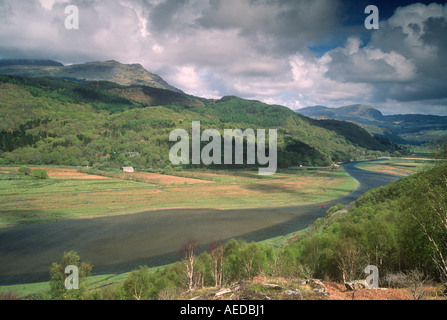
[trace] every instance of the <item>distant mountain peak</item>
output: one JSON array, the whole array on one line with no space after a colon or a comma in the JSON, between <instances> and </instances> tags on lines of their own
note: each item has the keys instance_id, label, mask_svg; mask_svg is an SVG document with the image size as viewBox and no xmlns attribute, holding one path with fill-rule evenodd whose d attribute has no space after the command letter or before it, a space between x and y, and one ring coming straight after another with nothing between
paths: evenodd
<instances>
[{"instance_id":1,"label":"distant mountain peak","mask_svg":"<svg viewBox=\"0 0 447 320\"><path fill-rule=\"evenodd\" d=\"M380 111L376 109L371 106L362 104L355 104L357 105L352 105L339 108L339 110L346 112L349 112L363 118L370 119L378 120L382 120L383 119L383 115Z\"/></svg>"},{"instance_id":2,"label":"distant mountain peak","mask_svg":"<svg viewBox=\"0 0 447 320\"><path fill-rule=\"evenodd\" d=\"M382 113L378 110L368 105L360 104L351 105L337 108L331 108L323 106L318 106L310 107L298 110L297 112L310 117L323 117L344 120L350 120L354 118L361 118L367 120L374 120L381 121L384 117Z\"/></svg>"},{"instance_id":3,"label":"distant mountain peak","mask_svg":"<svg viewBox=\"0 0 447 320\"><path fill-rule=\"evenodd\" d=\"M75 79L81 81L110 81L124 86L139 85L168 90L180 93L184 92L174 87L169 84L159 76L148 71L140 64L123 64L115 60L91 62L80 64L75 64L64 66L63 64L49 60L0 60L0 74L30 77L50 77L70 79Z\"/></svg>"}]
</instances>

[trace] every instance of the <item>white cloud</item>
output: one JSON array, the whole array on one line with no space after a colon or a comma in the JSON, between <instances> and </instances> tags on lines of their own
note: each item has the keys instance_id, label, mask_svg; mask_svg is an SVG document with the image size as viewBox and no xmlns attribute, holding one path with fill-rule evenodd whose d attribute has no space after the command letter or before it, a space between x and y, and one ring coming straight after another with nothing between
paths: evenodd
<instances>
[{"instance_id":1,"label":"white cloud","mask_svg":"<svg viewBox=\"0 0 447 320\"><path fill-rule=\"evenodd\" d=\"M329 70L329 66L331 59L329 55L325 55L320 58L306 58L301 55L297 55L289 60L293 71L294 79L294 85L301 94L317 99L322 102L333 101L345 101L368 98L371 93L371 88L367 85L363 83L345 82L337 81L333 80L326 76L326 74Z\"/></svg>"},{"instance_id":2,"label":"white cloud","mask_svg":"<svg viewBox=\"0 0 447 320\"><path fill-rule=\"evenodd\" d=\"M286 105L292 108L304 107L312 104L335 105L355 103L383 104L400 103L416 106L425 103L438 111L446 99L447 42L446 37L447 5L427 5L417 4L401 7L388 20L382 21L380 30L366 32L372 38L364 44L357 35L347 35L344 44L325 53L319 59L309 52L308 43L316 44L336 31L339 24L340 1L324 0L309 1L301 0L121 0L117 1L95 0L71 0L70 4L78 5L80 12L80 30L65 30L64 25L66 0L0 0L0 57L48 58L70 63L113 59L125 63L140 63L153 72L158 73L173 85L188 93L208 97L217 97L231 94Z\"/></svg>"},{"instance_id":3,"label":"white cloud","mask_svg":"<svg viewBox=\"0 0 447 320\"><path fill-rule=\"evenodd\" d=\"M187 92L191 93L198 96L209 98L220 98L219 91L210 89L207 83L207 79L208 73L204 70L205 71L198 70L192 66L180 66L182 67L177 67L170 71L175 75L177 85L182 88Z\"/></svg>"},{"instance_id":4,"label":"white cloud","mask_svg":"<svg viewBox=\"0 0 447 320\"><path fill-rule=\"evenodd\" d=\"M371 48L368 46L361 48L361 41L357 38L349 38L346 43L345 47L340 47L330 51L325 54L327 61L327 73L333 79L344 82L368 83L381 82L402 82L414 80L416 75L415 67L411 61L400 54L393 51L386 53L378 48Z\"/></svg>"}]
</instances>

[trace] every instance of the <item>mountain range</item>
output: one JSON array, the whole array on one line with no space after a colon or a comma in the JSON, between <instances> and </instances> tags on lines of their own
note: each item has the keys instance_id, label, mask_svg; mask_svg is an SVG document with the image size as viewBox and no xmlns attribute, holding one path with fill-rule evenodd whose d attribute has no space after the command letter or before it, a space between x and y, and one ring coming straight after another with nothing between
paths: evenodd
<instances>
[{"instance_id":1,"label":"mountain range","mask_svg":"<svg viewBox=\"0 0 447 320\"><path fill-rule=\"evenodd\" d=\"M443 137L447 134L447 116L442 116L415 114L383 115L379 110L367 105L358 104L336 108L331 108L323 106L317 106L300 109L296 111L303 115L317 119L333 119L354 122L360 125L369 132L374 135L386 138L395 143L403 144L420 145L432 142Z\"/></svg>"},{"instance_id":2,"label":"mountain range","mask_svg":"<svg viewBox=\"0 0 447 320\"><path fill-rule=\"evenodd\" d=\"M173 144L169 140L169 134L175 129L184 129L190 132L192 121L200 121L202 130L216 129L222 132L226 129L278 129L278 168L303 165L310 166L325 166L333 163L387 156L403 150L386 139L378 139L356 124L335 120L318 121L299 114L284 106L266 104L233 96L227 96L220 99L206 99L186 94L154 76L139 65L124 65L115 61L95 62L71 66L58 66L52 61L16 65L12 61L0 67L0 163L13 164L35 164L88 166L100 169L118 169L122 166L133 166L139 170L170 168L169 151ZM2 71L9 74L14 75L1 75Z\"/></svg>"}]
</instances>

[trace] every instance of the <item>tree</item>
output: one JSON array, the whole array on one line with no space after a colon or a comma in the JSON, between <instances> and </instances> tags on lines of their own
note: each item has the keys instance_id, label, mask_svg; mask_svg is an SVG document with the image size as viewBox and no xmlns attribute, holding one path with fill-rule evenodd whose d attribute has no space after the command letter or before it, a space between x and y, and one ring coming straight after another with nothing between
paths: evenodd
<instances>
[{"instance_id":1,"label":"tree","mask_svg":"<svg viewBox=\"0 0 447 320\"><path fill-rule=\"evenodd\" d=\"M146 299L150 293L151 285L150 273L149 268L145 266L142 266L137 270L132 271L129 276L124 283L123 287L127 297L134 300L139 300Z\"/></svg>"},{"instance_id":2,"label":"tree","mask_svg":"<svg viewBox=\"0 0 447 320\"><path fill-rule=\"evenodd\" d=\"M419 175L417 181L417 186L409 197L406 205L406 209L428 241L431 251L431 257L439 272L442 278L447 282L447 165L436 166L432 171Z\"/></svg>"},{"instance_id":3,"label":"tree","mask_svg":"<svg viewBox=\"0 0 447 320\"><path fill-rule=\"evenodd\" d=\"M314 276L314 274L321 272L321 266L322 252L324 248L324 241L323 237L314 236L304 240L301 244L302 248L299 256L301 261L301 271L307 271L303 274L301 276L309 277L310 278Z\"/></svg>"},{"instance_id":4,"label":"tree","mask_svg":"<svg viewBox=\"0 0 447 320\"><path fill-rule=\"evenodd\" d=\"M342 274L342 278L344 283L350 282L358 279L358 278L363 272L364 263L362 254L360 249L358 245L354 243L352 239L351 240L347 239L348 240L340 240L337 244L337 249L336 260L339 268Z\"/></svg>"},{"instance_id":5,"label":"tree","mask_svg":"<svg viewBox=\"0 0 447 320\"><path fill-rule=\"evenodd\" d=\"M256 275L257 270L259 270L260 266L260 253L259 246L254 242L248 244L244 242L243 243L240 253L241 257L241 261L245 272L246 277L249 279Z\"/></svg>"},{"instance_id":6,"label":"tree","mask_svg":"<svg viewBox=\"0 0 447 320\"><path fill-rule=\"evenodd\" d=\"M185 243L180 250L180 253L185 266L186 270L185 270L188 281L188 291L192 290L194 286L194 270L195 252L199 246L199 244L197 240L193 238L189 238Z\"/></svg>"},{"instance_id":7,"label":"tree","mask_svg":"<svg viewBox=\"0 0 447 320\"><path fill-rule=\"evenodd\" d=\"M438 144L433 146L435 158L439 160L440 162L445 164L445 163L447 160L447 141L439 143ZM447 140L447 138L443 137L445 138L442 139Z\"/></svg>"},{"instance_id":8,"label":"tree","mask_svg":"<svg viewBox=\"0 0 447 320\"><path fill-rule=\"evenodd\" d=\"M425 283L429 282L429 280L427 276L425 276L423 272L417 269L409 271L405 274L406 278L406 284L408 288L408 289L415 300L419 300L423 299L426 294L426 293L423 288Z\"/></svg>"},{"instance_id":9,"label":"tree","mask_svg":"<svg viewBox=\"0 0 447 320\"><path fill-rule=\"evenodd\" d=\"M285 252L283 248L274 249L273 246L269 246L271 247L265 247L264 249L266 253L266 259L267 257L266 265L270 274L274 277L278 277L282 275L283 274L286 257Z\"/></svg>"},{"instance_id":10,"label":"tree","mask_svg":"<svg viewBox=\"0 0 447 320\"><path fill-rule=\"evenodd\" d=\"M80 257L74 250L69 252L65 252L63 256L60 264L55 262L52 265L50 269L50 293L52 298L56 300L78 300L82 299L87 289L87 285L85 280L90 274L92 269L92 265L86 262L80 263ZM78 268L79 274L79 289L67 289L65 283L68 276L65 272L68 266L73 266Z\"/></svg>"},{"instance_id":11,"label":"tree","mask_svg":"<svg viewBox=\"0 0 447 320\"><path fill-rule=\"evenodd\" d=\"M224 268L224 251L225 247L223 243L219 241L212 241L209 245L209 250L211 257L212 266L211 267L211 271L214 278L214 282L216 287L221 287L223 282Z\"/></svg>"}]
</instances>

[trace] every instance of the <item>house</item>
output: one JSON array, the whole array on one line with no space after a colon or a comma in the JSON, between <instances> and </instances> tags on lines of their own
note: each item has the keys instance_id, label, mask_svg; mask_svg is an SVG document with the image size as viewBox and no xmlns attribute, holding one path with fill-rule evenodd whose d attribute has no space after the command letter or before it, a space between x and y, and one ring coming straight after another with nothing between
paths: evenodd
<instances>
[{"instance_id":1,"label":"house","mask_svg":"<svg viewBox=\"0 0 447 320\"><path fill-rule=\"evenodd\" d=\"M135 171L136 170L132 167L123 167L121 168L123 172L128 173L134 173Z\"/></svg>"}]
</instances>

